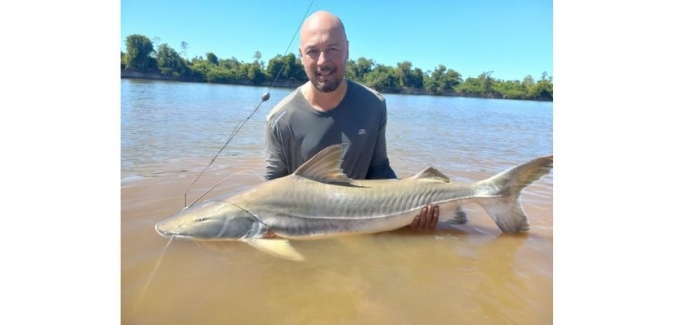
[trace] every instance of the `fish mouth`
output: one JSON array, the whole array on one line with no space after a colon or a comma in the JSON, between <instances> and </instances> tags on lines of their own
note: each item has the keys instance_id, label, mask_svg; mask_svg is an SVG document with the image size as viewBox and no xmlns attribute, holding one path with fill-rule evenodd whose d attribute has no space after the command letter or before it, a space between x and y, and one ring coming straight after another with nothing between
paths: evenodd
<instances>
[{"instance_id":1,"label":"fish mouth","mask_svg":"<svg viewBox=\"0 0 674 325\"><path fill-rule=\"evenodd\" d=\"M159 222L155 224L155 229L157 232L157 233L166 238L170 238L175 237L180 238L187 237L179 234L180 233L175 232L167 231L160 228L161 222Z\"/></svg>"},{"instance_id":2,"label":"fish mouth","mask_svg":"<svg viewBox=\"0 0 674 325\"><path fill-rule=\"evenodd\" d=\"M171 239L171 238L190 239L196 239L196 238L191 236L183 235L176 233L161 230L156 226L155 225L155 230L163 237Z\"/></svg>"},{"instance_id":3,"label":"fish mouth","mask_svg":"<svg viewBox=\"0 0 674 325\"><path fill-rule=\"evenodd\" d=\"M208 236L203 236L190 234L186 231L180 231L181 227L171 230L165 230L161 228L162 222L158 222L155 226L155 231L163 237L171 239L171 238L175 238L191 240L204 241L222 241L233 240L235 239L230 239Z\"/></svg>"}]
</instances>

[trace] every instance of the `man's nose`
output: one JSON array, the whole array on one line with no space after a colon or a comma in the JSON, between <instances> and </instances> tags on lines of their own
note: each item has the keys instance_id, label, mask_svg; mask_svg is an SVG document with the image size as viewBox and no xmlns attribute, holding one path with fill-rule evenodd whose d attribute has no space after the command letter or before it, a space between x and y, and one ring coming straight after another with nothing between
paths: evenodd
<instances>
[{"instance_id":1,"label":"man's nose","mask_svg":"<svg viewBox=\"0 0 674 325\"><path fill-rule=\"evenodd\" d=\"M326 52L324 51L320 51L317 60L317 64L319 65L324 64L327 60Z\"/></svg>"}]
</instances>

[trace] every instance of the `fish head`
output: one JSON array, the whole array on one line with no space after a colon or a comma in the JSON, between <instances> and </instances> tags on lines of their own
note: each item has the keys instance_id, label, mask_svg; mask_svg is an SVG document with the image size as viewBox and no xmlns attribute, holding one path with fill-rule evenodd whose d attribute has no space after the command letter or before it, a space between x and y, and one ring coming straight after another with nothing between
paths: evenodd
<instances>
[{"instance_id":1,"label":"fish head","mask_svg":"<svg viewBox=\"0 0 674 325\"><path fill-rule=\"evenodd\" d=\"M264 225L252 214L238 206L225 201L206 201L197 205L186 208L175 214L159 222L155 226L156 232L165 237L174 237L198 240L238 240L254 236L260 233L263 229Z\"/></svg>"}]
</instances>

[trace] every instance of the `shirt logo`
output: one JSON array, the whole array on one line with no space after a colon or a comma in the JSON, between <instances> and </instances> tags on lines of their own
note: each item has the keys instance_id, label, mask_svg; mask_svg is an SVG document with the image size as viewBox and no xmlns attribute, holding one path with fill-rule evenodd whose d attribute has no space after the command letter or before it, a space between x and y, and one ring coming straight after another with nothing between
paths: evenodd
<instances>
[{"instance_id":1,"label":"shirt logo","mask_svg":"<svg viewBox=\"0 0 674 325\"><path fill-rule=\"evenodd\" d=\"M366 130L364 129L359 129L358 134L360 135L364 135L366 134Z\"/></svg>"}]
</instances>

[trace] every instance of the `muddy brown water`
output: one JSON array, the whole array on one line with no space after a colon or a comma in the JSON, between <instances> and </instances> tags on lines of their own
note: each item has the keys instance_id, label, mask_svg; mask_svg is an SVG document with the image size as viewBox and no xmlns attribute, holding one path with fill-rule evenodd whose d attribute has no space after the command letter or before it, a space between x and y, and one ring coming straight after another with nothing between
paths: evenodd
<instances>
[{"instance_id":1,"label":"muddy brown water","mask_svg":"<svg viewBox=\"0 0 674 325\"><path fill-rule=\"evenodd\" d=\"M464 225L441 225L434 231L424 232L402 229L390 232L292 243L307 260L298 262L279 259L240 242L200 242L163 238L154 231L154 224L184 207L183 194L222 144L221 137L213 137L209 124L202 133L186 131L186 123L207 124L198 113L192 112L193 120L176 117L176 107L198 107L234 96L253 97L259 88L214 87L175 83L126 83L122 82L122 114L121 247L121 319L123 324L507 324L552 324L553 306L553 173L524 190L521 201L531 223L531 231L520 235L503 234L480 206L472 204L464 206L470 221ZM389 149L391 162L399 177L411 176L431 164L457 181L476 181L537 156L552 153L551 106L541 108L525 102L504 104L498 101L400 96L387 96L389 108ZM234 194L259 184L264 170L259 137L264 116L262 111L241 133L242 138L204 174L188 193L189 202L223 178L230 177L204 198ZM404 107L436 107L417 117ZM229 133L232 126L223 121L220 135ZM181 105L173 104L181 91L186 94ZM432 114L438 123L427 123L424 115Z\"/></svg>"},{"instance_id":2,"label":"muddy brown water","mask_svg":"<svg viewBox=\"0 0 674 325\"><path fill-rule=\"evenodd\" d=\"M153 227L155 223L182 208L184 190L196 175L186 173L153 177L122 186L122 321L129 324L174 323L290 324L379 323L399 324L422 323L442 323L446 320L459 323L488 322L522 324L550 323L552 312L552 201L550 183L543 182L532 185L521 197L533 228L525 235L503 235L478 205L465 206L471 222L460 226L441 225L437 231L422 232L405 229L386 233L313 241L300 241L293 244L307 259L301 263L278 259L238 242L213 243L173 240L162 255L168 239L158 236ZM233 192L247 189L261 181L258 175L240 174L229 179L238 185L226 190ZM225 174L253 168L261 171L264 166L251 161L245 164L220 169ZM463 175L482 178L489 175L479 173ZM203 178L214 183L220 179ZM152 278L152 271L160 263ZM201 191L209 187L196 187Z\"/></svg>"}]
</instances>

